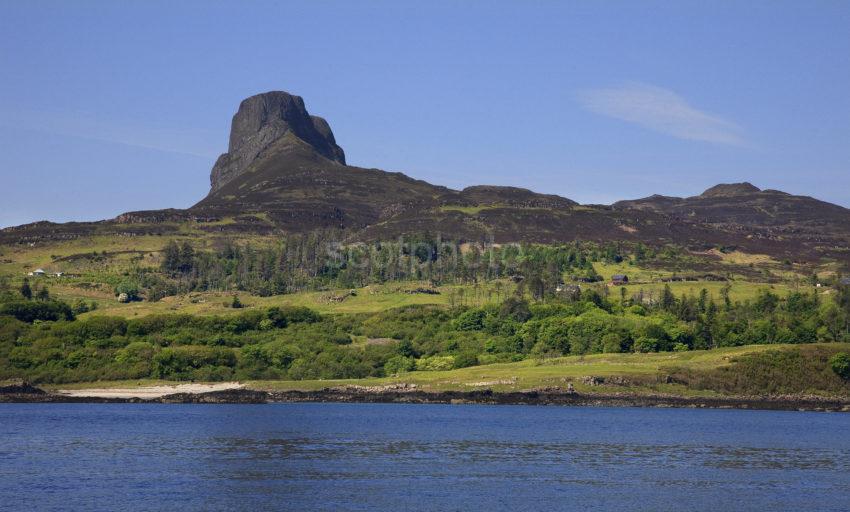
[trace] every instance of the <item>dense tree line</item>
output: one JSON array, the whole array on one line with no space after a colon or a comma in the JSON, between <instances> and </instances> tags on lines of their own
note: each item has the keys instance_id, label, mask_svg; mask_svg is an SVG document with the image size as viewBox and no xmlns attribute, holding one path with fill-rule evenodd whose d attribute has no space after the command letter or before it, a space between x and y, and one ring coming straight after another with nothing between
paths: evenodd
<instances>
[{"instance_id":1,"label":"dense tree line","mask_svg":"<svg viewBox=\"0 0 850 512\"><path fill-rule=\"evenodd\" d=\"M319 315L307 308L246 309L228 316L155 315L131 319L92 315L75 321L71 307L50 299L24 298L24 291L8 290L0 294L0 374L49 382L152 377L156 378L209 380L274 378L295 379L359 378L411 371L428 371L534 358L607 352L679 351L759 343L799 343L821 341L850 341L850 287L839 288L834 298L824 299L813 293L794 292L783 298L766 289L751 301L733 302L726 293L716 299L704 291L696 296L675 296L668 287L657 299L648 302L638 297L612 297L591 286L576 295L542 301L531 301L528 293L511 296L501 302L478 307L413 306L368 314ZM54 304L71 315L31 315L21 303Z\"/></svg>"},{"instance_id":2,"label":"dense tree line","mask_svg":"<svg viewBox=\"0 0 850 512\"><path fill-rule=\"evenodd\" d=\"M593 282L602 279L593 268L592 261L622 261L622 248L614 244L602 247L579 243L559 246L519 245L490 246L432 239L404 240L366 244L340 245L318 232L308 235L287 237L273 247L257 247L226 242L220 248L210 251L197 251L187 242L171 242L164 248L160 274L140 270L138 287L148 290L149 298L156 300L164 296L191 291L216 291L241 290L264 296L327 288L352 288L393 281L429 281L435 284L478 282L522 275L530 291L536 294L553 293L565 273L583 281Z\"/></svg>"},{"instance_id":3,"label":"dense tree line","mask_svg":"<svg viewBox=\"0 0 850 512\"><path fill-rule=\"evenodd\" d=\"M17 293L12 292L7 281L0 283L0 316L8 316L13 317L23 322L31 323L39 321L75 320L75 311L68 304L51 298L49 290L46 286L41 286L33 290L28 279L25 278Z\"/></svg>"}]
</instances>

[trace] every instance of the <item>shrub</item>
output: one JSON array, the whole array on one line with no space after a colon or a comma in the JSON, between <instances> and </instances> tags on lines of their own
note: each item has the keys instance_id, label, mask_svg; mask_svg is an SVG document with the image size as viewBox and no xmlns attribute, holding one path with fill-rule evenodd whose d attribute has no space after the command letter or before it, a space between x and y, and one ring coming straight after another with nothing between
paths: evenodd
<instances>
[{"instance_id":1,"label":"shrub","mask_svg":"<svg viewBox=\"0 0 850 512\"><path fill-rule=\"evenodd\" d=\"M136 301L141 300L140 293L140 287L138 283L132 280L127 279L123 281L116 286L114 290L115 294L119 296L125 293L128 301Z\"/></svg>"},{"instance_id":2,"label":"shrub","mask_svg":"<svg viewBox=\"0 0 850 512\"><path fill-rule=\"evenodd\" d=\"M407 358L413 359L419 355L417 351L413 345L409 340L403 340L398 343L396 350L398 354Z\"/></svg>"},{"instance_id":3,"label":"shrub","mask_svg":"<svg viewBox=\"0 0 850 512\"><path fill-rule=\"evenodd\" d=\"M484 350L488 353L492 354L503 353L519 353L522 349L522 340L515 337L508 338L502 337L488 339L484 344Z\"/></svg>"},{"instance_id":4,"label":"shrub","mask_svg":"<svg viewBox=\"0 0 850 512\"><path fill-rule=\"evenodd\" d=\"M74 320L75 316L69 305L63 302L54 300L38 301L19 300L10 302L0 305L0 315L7 315L12 316L23 322L30 323L39 320L43 321Z\"/></svg>"},{"instance_id":5,"label":"shrub","mask_svg":"<svg viewBox=\"0 0 850 512\"><path fill-rule=\"evenodd\" d=\"M744 395L775 395L825 393L834 396L844 396L848 389L849 382L840 378L830 364L834 359L842 360L830 347L816 346L797 348L771 350L734 357L729 365L707 370L691 370L685 374L673 374L676 379L684 378L692 389L708 389L724 393Z\"/></svg>"},{"instance_id":6,"label":"shrub","mask_svg":"<svg viewBox=\"0 0 850 512\"><path fill-rule=\"evenodd\" d=\"M84 313L89 312L90 308L89 304L82 299L78 299L74 304L72 309L74 313L78 315Z\"/></svg>"},{"instance_id":7,"label":"shrub","mask_svg":"<svg viewBox=\"0 0 850 512\"><path fill-rule=\"evenodd\" d=\"M850 380L850 355L842 352L834 355L829 361L830 366L833 372L844 380Z\"/></svg>"},{"instance_id":8,"label":"shrub","mask_svg":"<svg viewBox=\"0 0 850 512\"><path fill-rule=\"evenodd\" d=\"M11 347L15 341L23 335L27 330L28 325L15 318L8 316L0 316L0 354L2 354L4 347Z\"/></svg>"},{"instance_id":9,"label":"shrub","mask_svg":"<svg viewBox=\"0 0 850 512\"><path fill-rule=\"evenodd\" d=\"M360 378L368 376L374 369L364 361L361 354L355 351L331 346L316 355L312 354L308 357L300 357L293 362L288 371L288 377L295 379L323 379L346 378Z\"/></svg>"},{"instance_id":10,"label":"shrub","mask_svg":"<svg viewBox=\"0 0 850 512\"><path fill-rule=\"evenodd\" d=\"M25 278L22 285L20 289L21 296L28 300L32 298L33 294L31 287L30 287L28 279Z\"/></svg>"},{"instance_id":11,"label":"shrub","mask_svg":"<svg viewBox=\"0 0 850 512\"><path fill-rule=\"evenodd\" d=\"M532 317L527 300L512 297L505 300L500 307L500 315L504 318L509 318L521 323L525 322Z\"/></svg>"},{"instance_id":12,"label":"shrub","mask_svg":"<svg viewBox=\"0 0 850 512\"><path fill-rule=\"evenodd\" d=\"M133 342L116 352L115 359L117 363L132 365L141 362L147 362L152 359L158 348L151 344L146 342Z\"/></svg>"},{"instance_id":13,"label":"shrub","mask_svg":"<svg viewBox=\"0 0 850 512\"><path fill-rule=\"evenodd\" d=\"M399 355L390 358L384 365L384 370L387 375L393 375L412 371L416 369L416 363L412 358Z\"/></svg>"},{"instance_id":14,"label":"shrub","mask_svg":"<svg viewBox=\"0 0 850 512\"><path fill-rule=\"evenodd\" d=\"M347 345L351 344L353 340L352 340L351 336L345 333L338 333L331 336L329 342L339 345Z\"/></svg>"},{"instance_id":15,"label":"shrub","mask_svg":"<svg viewBox=\"0 0 850 512\"><path fill-rule=\"evenodd\" d=\"M126 334L127 330L127 322L123 317L101 316L95 316L85 320L72 323L61 327L57 327L56 331L76 337L81 342L96 339L105 339L115 336L122 336Z\"/></svg>"},{"instance_id":16,"label":"shrub","mask_svg":"<svg viewBox=\"0 0 850 512\"><path fill-rule=\"evenodd\" d=\"M646 353L653 352L657 352L660 344L659 339L643 336L635 340L634 345L634 351L640 353Z\"/></svg>"},{"instance_id":17,"label":"shrub","mask_svg":"<svg viewBox=\"0 0 850 512\"><path fill-rule=\"evenodd\" d=\"M540 322L540 327L537 333L537 341L533 349L535 353L554 353L562 355L569 353L571 349L569 341L570 323L567 319L556 317L549 317Z\"/></svg>"},{"instance_id":18,"label":"shrub","mask_svg":"<svg viewBox=\"0 0 850 512\"><path fill-rule=\"evenodd\" d=\"M321 315L306 307L293 307L272 307L268 309L266 315L268 319L272 321L273 325L278 328L284 328L291 323L314 323L321 320Z\"/></svg>"},{"instance_id":19,"label":"shrub","mask_svg":"<svg viewBox=\"0 0 850 512\"><path fill-rule=\"evenodd\" d=\"M622 342L623 342L622 338L619 334L615 333L608 333L602 337L603 353L619 353L623 351Z\"/></svg>"},{"instance_id":20,"label":"shrub","mask_svg":"<svg viewBox=\"0 0 850 512\"><path fill-rule=\"evenodd\" d=\"M247 345L241 349L242 359L243 365L263 368L268 367L273 367L279 369L285 369L289 367L299 354L296 348L282 341L275 341L261 345Z\"/></svg>"},{"instance_id":21,"label":"shrub","mask_svg":"<svg viewBox=\"0 0 850 512\"><path fill-rule=\"evenodd\" d=\"M205 366L192 371L189 375L190 378L194 380L209 381L222 381L232 379L233 373L232 368L225 366Z\"/></svg>"},{"instance_id":22,"label":"shrub","mask_svg":"<svg viewBox=\"0 0 850 512\"><path fill-rule=\"evenodd\" d=\"M226 329L233 333L239 334L251 330L258 330L265 315L259 311L247 311L229 318Z\"/></svg>"},{"instance_id":23,"label":"shrub","mask_svg":"<svg viewBox=\"0 0 850 512\"><path fill-rule=\"evenodd\" d=\"M107 338L95 338L88 340L86 340L84 345L89 348L98 349L110 349L123 348L129 343L126 337L120 336L115 336Z\"/></svg>"},{"instance_id":24,"label":"shrub","mask_svg":"<svg viewBox=\"0 0 850 512\"><path fill-rule=\"evenodd\" d=\"M454 366L454 356L431 356L422 358L416 361L416 369L422 371L438 371L451 370Z\"/></svg>"},{"instance_id":25,"label":"shrub","mask_svg":"<svg viewBox=\"0 0 850 512\"><path fill-rule=\"evenodd\" d=\"M478 365L478 357L476 353L470 352L463 352L454 357L453 366L455 368L463 368Z\"/></svg>"},{"instance_id":26,"label":"shrub","mask_svg":"<svg viewBox=\"0 0 850 512\"><path fill-rule=\"evenodd\" d=\"M603 336L615 328L616 328L616 318L604 311L597 309L593 309L575 318L572 322L569 331L569 353L575 354L598 353L603 351L601 345Z\"/></svg>"},{"instance_id":27,"label":"shrub","mask_svg":"<svg viewBox=\"0 0 850 512\"><path fill-rule=\"evenodd\" d=\"M464 331L475 331L483 329L483 321L486 313L481 309L472 309L461 314L455 321L455 326L457 330Z\"/></svg>"},{"instance_id":28,"label":"shrub","mask_svg":"<svg viewBox=\"0 0 850 512\"><path fill-rule=\"evenodd\" d=\"M157 314L135 319L129 320L127 326L127 335L143 336L161 332L169 329L173 329L189 325L193 322L194 318L190 315Z\"/></svg>"},{"instance_id":29,"label":"shrub","mask_svg":"<svg viewBox=\"0 0 850 512\"><path fill-rule=\"evenodd\" d=\"M154 375L160 378L190 378L193 370L199 369L206 366L223 366L230 367L235 366L236 360L235 354L232 349L219 347L195 346L179 346L181 347L166 348L154 356Z\"/></svg>"}]
</instances>

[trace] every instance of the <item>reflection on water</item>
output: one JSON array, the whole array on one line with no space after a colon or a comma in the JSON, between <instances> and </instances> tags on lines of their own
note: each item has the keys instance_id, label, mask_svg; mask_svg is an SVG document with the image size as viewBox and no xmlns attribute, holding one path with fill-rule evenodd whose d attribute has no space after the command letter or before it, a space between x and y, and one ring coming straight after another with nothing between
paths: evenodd
<instances>
[{"instance_id":1,"label":"reflection on water","mask_svg":"<svg viewBox=\"0 0 850 512\"><path fill-rule=\"evenodd\" d=\"M575 464L587 467L598 467L634 465L656 465L688 467L698 464L710 467L745 469L827 469L839 471L850 470L850 459L847 452L821 449L744 448L718 446L658 445L641 446L617 443L604 444L596 443L579 444L571 443L514 443L491 441L465 441L438 443L424 443L409 441L384 442L359 440L338 440L314 438L276 439L261 440L232 438L211 439L204 448L232 458L255 460L284 458L310 460L362 459L387 463L402 461L440 461L445 464L516 463L543 464Z\"/></svg>"},{"instance_id":2,"label":"reflection on water","mask_svg":"<svg viewBox=\"0 0 850 512\"><path fill-rule=\"evenodd\" d=\"M204 406L43 404L0 406L0 503L12 510L175 510L574 510L848 510L850 491L850 415L782 412L526 407L318 404Z\"/></svg>"}]
</instances>

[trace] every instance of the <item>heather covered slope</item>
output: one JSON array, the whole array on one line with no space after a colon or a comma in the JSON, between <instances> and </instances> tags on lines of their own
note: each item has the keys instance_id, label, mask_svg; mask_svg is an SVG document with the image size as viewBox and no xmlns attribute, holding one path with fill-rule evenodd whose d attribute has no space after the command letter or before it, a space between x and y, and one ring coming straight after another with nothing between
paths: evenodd
<instances>
[{"instance_id":1,"label":"heather covered slope","mask_svg":"<svg viewBox=\"0 0 850 512\"><path fill-rule=\"evenodd\" d=\"M761 190L749 183L716 185L697 196L682 198L655 195L647 198L617 202L613 206L619 210L634 210L651 211L695 223L709 224L722 229L742 230L747 228L771 237L794 237L817 241L827 241L833 239L846 240L850 233L850 210L842 207L806 196L798 196L775 190Z\"/></svg>"},{"instance_id":2,"label":"heather covered slope","mask_svg":"<svg viewBox=\"0 0 850 512\"><path fill-rule=\"evenodd\" d=\"M239 178L223 185L186 212L192 216L217 218L252 213L263 213L274 226L283 230L301 232L319 228L361 229L406 209L419 209L437 204L437 197L449 190L410 178L402 174L344 166L325 158L303 141L289 132L274 143L268 151L247 167Z\"/></svg>"}]
</instances>

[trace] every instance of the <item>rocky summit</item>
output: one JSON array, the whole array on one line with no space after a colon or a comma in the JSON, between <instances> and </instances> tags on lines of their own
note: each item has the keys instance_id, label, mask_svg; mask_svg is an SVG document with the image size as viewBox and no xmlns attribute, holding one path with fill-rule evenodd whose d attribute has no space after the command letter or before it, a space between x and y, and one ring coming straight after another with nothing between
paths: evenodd
<instances>
[{"instance_id":1,"label":"rocky summit","mask_svg":"<svg viewBox=\"0 0 850 512\"><path fill-rule=\"evenodd\" d=\"M249 97L242 101L232 120L228 151L218 158L211 172L211 190L215 192L231 181L239 177L252 163L263 155L275 142L290 132L309 145L319 154L331 161L345 165L344 151L337 145L329 125L323 118L310 115L307 111L302 98L282 91L273 91Z\"/></svg>"},{"instance_id":2,"label":"rocky summit","mask_svg":"<svg viewBox=\"0 0 850 512\"><path fill-rule=\"evenodd\" d=\"M715 185L704 191L700 196L703 197L727 197L740 196L759 192L762 190L748 182L742 182L744 183L722 184Z\"/></svg>"}]
</instances>

